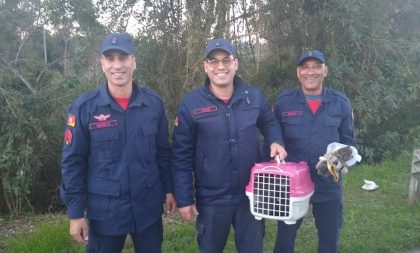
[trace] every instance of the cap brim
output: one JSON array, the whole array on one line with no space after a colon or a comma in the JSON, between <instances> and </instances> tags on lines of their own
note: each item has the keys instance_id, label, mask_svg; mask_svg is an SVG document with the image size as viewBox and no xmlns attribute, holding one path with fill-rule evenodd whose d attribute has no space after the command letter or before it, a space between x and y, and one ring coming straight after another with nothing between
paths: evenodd
<instances>
[{"instance_id":1,"label":"cap brim","mask_svg":"<svg viewBox=\"0 0 420 253\"><path fill-rule=\"evenodd\" d=\"M124 53L129 55L133 53L132 52L124 48L116 46L111 46L113 47L108 47L101 50L101 54L105 54L106 52L114 50L116 51L120 51Z\"/></svg>"},{"instance_id":2,"label":"cap brim","mask_svg":"<svg viewBox=\"0 0 420 253\"><path fill-rule=\"evenodd\" d=\"M313 59L318 61L323 64L325 63L322 59L316 58L318 57L308 56L310 57L306 57L302 59L301 59L297 65L299 66L303 64L304 62L310 59Z\"/></svg>"},{"instance_id":3,"label":"cap brim","mask_svg":"<svg viewBox=\"0 0 420 253\"><path fill-rule=\"evenodd\" d=\"M218 50L226 52L228 55L232 55L234 54L226 49L222 48L215 48L213 49L206 54L206 58L208 58L213 52Z\"/></svg>"}]
</instances>

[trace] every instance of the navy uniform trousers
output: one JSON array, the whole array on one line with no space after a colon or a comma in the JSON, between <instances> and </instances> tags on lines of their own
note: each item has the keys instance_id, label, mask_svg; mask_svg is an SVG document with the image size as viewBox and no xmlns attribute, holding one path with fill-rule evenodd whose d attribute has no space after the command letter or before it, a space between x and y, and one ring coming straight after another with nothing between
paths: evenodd
<instances>
[{"instance_id":1,"label":"navy uniform trousers","mask_svg":"<svg viewBox=\"0 0 420 253\"><path fill-rule=\"evenodd\" d=\"M251 214L249 204L249 202L233 205L204 205L198 206L198 210L199 214L197 218L196 227L198 235L197 238L198 243L201 253L222 253L227 241L232 224L234 230L235 240L235 245L239 253L263 253L264 222L262 220L258 220ZM251 239L255 237L255 241Z\"/></svg>"},{"instance_id":2,"label":"navy uniform trousers","mask_svg":"<svg viewBox=\"0 0 420 253\"><path fill-rule=\"evenodd\" d=\"M161 253L161 246L163 239L163 233L162 218L145 230L139 233L130 233L136 253ZM115 236L103 235L95 233L91 229L89 232L89 241L86 247L86 253L118 253L122 251L126 239L126 235Z\"/></svg>"},{"instance_id":3,"label":"navy uniform trousers","mask_svg":"<svg viewBox=\"0 0 420 253\"><path fill-rule=\"evenodd\" d=\"M334 253L339 252L339 233L343 223L342 208L342 203L340 199L336 200L326 202L312 203L312 213L315 219L315 225L318 231L318 253ZM296 222L296 224L288 225L281 221L278 222L278 226L277 239L274 251L274 253L294 253L294 248L297 231L301 225L303 218Z\"/></svg>"}]
</instances>

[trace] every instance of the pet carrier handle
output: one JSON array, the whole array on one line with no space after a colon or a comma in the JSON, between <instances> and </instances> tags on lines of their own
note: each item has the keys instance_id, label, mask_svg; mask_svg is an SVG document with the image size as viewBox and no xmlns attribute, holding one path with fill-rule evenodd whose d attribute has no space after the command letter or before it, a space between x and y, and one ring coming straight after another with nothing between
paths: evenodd
<instances>
[{"instance_id":1,"label":"pet carrier handle","mask_svg":"<svg viewBox=\"0 0 420 253\"><path fill-rule=\"evenodd\" d=\"M284 160L280 160L279 155L277 155L276 154L275 159L277 163L278 164L282 164L286 162Z\"/></svg>"}]
</instances>

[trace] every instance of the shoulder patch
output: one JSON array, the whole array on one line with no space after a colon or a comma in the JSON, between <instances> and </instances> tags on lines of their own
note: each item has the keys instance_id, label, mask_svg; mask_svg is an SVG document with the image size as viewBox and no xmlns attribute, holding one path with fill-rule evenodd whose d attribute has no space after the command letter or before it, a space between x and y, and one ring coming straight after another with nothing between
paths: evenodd
<instances>
[{"instance_id":1,"label":"shoulder patch","mask_svg":"<svg viewBox=\"0 0 420 253\"><path fill-rule=\"evenodd\" d=\"M67 121L67 125L74 128L76 125L76 116L73 114L68 114Z\"/></svg>"},{"instance_id":2,"label":"shoulder patch","mask_svg":"<svg viewBox=\"0 0 420 253\"><path fill-rule=\"evenodd\" d=\"M65 130L64 139L64 143L66 146L70 146L72 143L73 136L72 132L70 128L68 128Z\"/></svg>"}]
</instances>

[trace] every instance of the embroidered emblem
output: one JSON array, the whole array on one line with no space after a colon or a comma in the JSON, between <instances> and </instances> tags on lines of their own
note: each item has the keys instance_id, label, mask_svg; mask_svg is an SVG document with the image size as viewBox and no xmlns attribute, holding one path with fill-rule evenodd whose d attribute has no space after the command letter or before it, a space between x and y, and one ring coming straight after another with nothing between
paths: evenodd
<instances>
[{"instance_id":1,"label":"embroidered emblem","mask_svg":"<svg viewBox=\"0 0 420 253\"><path fill-rule=\"evenodd\" d=\"M208 113L217 111L217 106L210 106L208 107L201 108L195 109L194 109L193 113L195 114L193 115L204 113Z\"/></svg>"},{"instance_id":2,"label":"embroidered emblem","mask_svg":"<svg viewBox=\"0 0 420 253\"><path fill-rule=\"evenodd\" d=\"M67 118L67 125L71 127L75 127L76 121L76 116L72 114L69 114Z\"/></svg>"},{"instance_id":3,"label":"embroidered emblem","mask_svg":"<svg viewBox=\"0 0 420 253\"><path fill-rule=\"evenodd\" d=\"M112 44L116 44L117 42L117 37L112 37L111 42Z\"/></svg>"},{"instance_id":4,"label":"embroidered emblem","mask_svg":"<svg viewBox=\"0 0 420 253\"><path fill-rule=\"evenodd\" d=\"M104 115L105 114L101 114L99 115L94 115L93 117L99 121L105 121L112 115L108 114Z\"/></svg>"},{"instance_id":5,"label":"embroidered emblem","mask_svg":"<svg viewBox=\"0 0 420 253\"><path fill-rule=\"evenodd\" d=\"M64 139L64 144L67 145L71 145L72 143L72 133L70 129L68 127L65 132Z\"/></svg>"},{"instance_id":6,"label":"embroidered emblem","mask_svg":"<svg viewBox=\"0 0 420 253\"><path fill-rule=\"evenodd\" d=\"M282 116L285 117L289 117L300 116L304 113L301 111L291 111L287 112L282 112Z\"/></svg>"},{"instance_id":7,"label":"embroidered emblem","mask_svg":"<svg viewBox=\"0 0 420 253\"><path fill-rule=\"evenodd\" d=\"M91 130L105 128L117 126L117 120L112 120L108 121L102 121L94 123L90 123L89 126L89 130Z\"/></svg>"}]
</instances>

